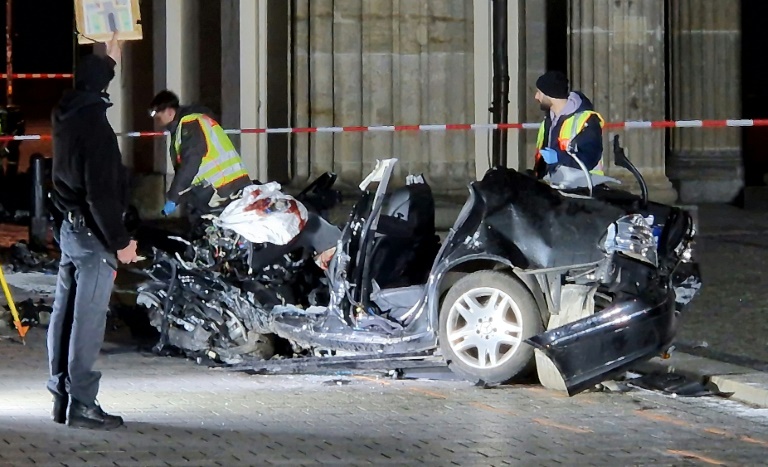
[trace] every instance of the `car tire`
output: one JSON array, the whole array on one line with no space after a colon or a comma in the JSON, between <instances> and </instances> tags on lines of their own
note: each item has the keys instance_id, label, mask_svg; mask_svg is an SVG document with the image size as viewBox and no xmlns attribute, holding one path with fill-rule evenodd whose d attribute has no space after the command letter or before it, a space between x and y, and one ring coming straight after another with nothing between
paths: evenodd
<instances>
[{"instance_id":1,"label":"car tire","mask_svg":"<svg viewBox=\"0 0 768 467\"><path fill-rule=\"evenodd\" d=\"M532 295L522 283L510 275L494 271L479 271L463 277L451 287L442 303L439 321L439 345L445 361L453 372L466 379L477 383L498 384L509 382L518 376L522 376L533 364L534 348L523 341L528 338L541 333L544 329L540 312Z\"/></svg>"}]
</instances>

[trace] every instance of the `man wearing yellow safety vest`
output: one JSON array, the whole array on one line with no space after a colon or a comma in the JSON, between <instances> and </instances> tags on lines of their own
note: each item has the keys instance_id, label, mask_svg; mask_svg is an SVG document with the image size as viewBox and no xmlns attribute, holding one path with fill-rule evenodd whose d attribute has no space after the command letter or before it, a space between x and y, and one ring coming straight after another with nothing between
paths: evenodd
<instances>
[{"instance_id":1,"label":"man wearing yellow safety vest","mask_svg":"<svg viewBox=\"0 0 768 467\"><path fill-rule=\"evenodd\" d=\"M205 213L215 195L222 199L229 198L251 184L251 180L235 147L220 125L210 116L211 112L203 107L180 106L179 99L172 91L164 90L156 95L150 105L150 116L171 133L170 154L175 170L175 176L166 196L167 200L163 209L163 215L169 215L175 211L180 202L187 204L198 214Z\"/></svg>"},{"instance_id":2,"label":"man wearing yellow safety vest","mask_svg":"<svg viewBox=\"0 0 768 467\"><path fill-rule=\"evenodd\" d=\"M538 78L535 98L539 103L546 116L539 129L537 141L537 150L534 171L538 178L542 178L562 167L568 167L580 170L580 165L566 152L570 149L593 175L604 175L602 156L603 149L602 132L604 121L601 115L595 111L591 102L583 93L570 91L567 77L562 72L550 71Z\"/></svg>"}]
</instances>

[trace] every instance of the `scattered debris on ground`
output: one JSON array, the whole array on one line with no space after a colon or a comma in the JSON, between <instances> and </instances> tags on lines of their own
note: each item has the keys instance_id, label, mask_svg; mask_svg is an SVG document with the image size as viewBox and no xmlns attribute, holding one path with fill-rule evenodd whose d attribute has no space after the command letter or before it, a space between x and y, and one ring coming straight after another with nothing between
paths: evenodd
<instances>
[{"instance_id":1,"label":"scattered debris on ground","mask_svg":"<svg viewBox=\"0 0 768 467\"><path fill-rule=\"evenodd\" d=\"M700 381L696 381L681 374L676 373L654 372L627 381L627 384L639 388L682 397L698 397L709 396L730 397L733 393L726 393L714 390L708 387Z\"/></svg>"},{"instance_id":2,"label":"scattered debris on ground","mask_svg":"<svg viewBox=\"0 0 768 467\"><path fill-rule=\"evenodd\" d=\"M15 244L10 248L8 255L8 265L12 268L11 272L19 272L23 273L34 272L41 272L51 274L55 274L58 269L59 260L46 253L41 253L32 251L27 243L22 241Z\"/></svg>"},{"instance_id":3,"label":"scattered debris on ground","mask_svg":"<svg viewBox=\"0 0 768 467\"><path fill-rule=\"evenodd\" d=\"M47 326L49 324L52 307L43 300L33 301L32 298L16 303L16 307L19 315L22 326L34 327L41 325ZM11 321L12 317L8 305L4 305L0 311L0 320L7 323Z\"/></svg>"},{"instance_id":4,"label":"scattered debris on ground","mask_svg":"<svg viewBox=\"0 0 768 467\"><path fill-rule=\"evenodd\" d=\"M347 379L331 379L333 380L328 380L323 382L323 385L334 386L339 386L348 385L352 382L351 381Z\"/></svg>"},{"instance_id":5,"label":"scattered debris on ground","mask_svg":"<svg viewBox=\"0 0 768 467\"><path fill-rule=\"evenodd\" d=\"M50 318L52 310L52 306L39 299L36 304L32 299L28 299L16 304L21 320L22 325L33 327L39 325L46 325L50 322Z\"/></svg>"}]
</instances>

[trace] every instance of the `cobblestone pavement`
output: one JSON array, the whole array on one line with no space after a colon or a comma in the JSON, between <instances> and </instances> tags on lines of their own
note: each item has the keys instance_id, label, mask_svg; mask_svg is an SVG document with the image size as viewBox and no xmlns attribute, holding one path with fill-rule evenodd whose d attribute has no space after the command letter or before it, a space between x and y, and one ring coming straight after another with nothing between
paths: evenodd
<instances>
[{"instance_id":1,"label":"cobblestone pavement","mask_svg":"<svg viewBox=\"0 0 768 467\"><path fill-rule=\"evenodd\" d=\"M696 298L682 322L678 339L719 351L768 361L768 291L762 273L768 263L768 236L759 235L704 237L700 243L704 284L700 296Z\"/></svg>"},{"instance_id":2,"label":"cobblestone pavement","mask_svg":"<svg viewBox=\"0 0 768 467\"><path fill-rule=\"evenodd\" d=\"M703 345L712 350L768 361L768 290L761 276L768 263L768 217L765 213L744 211L732 207L711 205L700 207L700 238L697 244L696 251L701 263L704 284L699 296L695 298L681 325L678 339L692 344Z\"/></svg>"},{"instance_id":3,"label":"cobblestone pavement","mask_svg":"<svg viewBox=\"0 0 768 467\"><path fill-rule=\"evenodd\" d=\"M25 347L7 338L0 341L0 465L190 466L283 465L460 465L464 466L541 465L763 465L768 446L768 413L720 399L682 399L641 391L625 393L589 393L570 398L531 385L482 390L462 382L399 381L371 376L250 376L205 368L181 359L151 357L114 344L107 346L99 364L104 373L100 402L107 410L124 415L128 426L109 433L68 429L49 422L50 399L45 389L44 330L32 329Z\"/></svg>"}]
</instances>

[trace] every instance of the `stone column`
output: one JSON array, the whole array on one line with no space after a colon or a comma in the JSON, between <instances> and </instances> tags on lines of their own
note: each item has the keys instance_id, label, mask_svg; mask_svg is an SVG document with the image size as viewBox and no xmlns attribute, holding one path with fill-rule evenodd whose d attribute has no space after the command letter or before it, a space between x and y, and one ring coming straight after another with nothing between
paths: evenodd
<instances>
[{"instance_id":1,"label":"stone column","mask_svg":"<svg viewBox=\"0 0 768 467\"><path fill-rule=\"evenodd\" d=\"M458 0L426 1L419 0L296 0L293 51L293 123L300 126L342 126L466 122L474 120L473 2ZM475 176L475 157L474 136L468 132L447 132L355 133L294 135L294 178L297 182L328 170L335 170L340 175L340 185L354 187L373 166L376 159L395 157L400 158L398 181L407 173L424 173L436 191L455 191L464 193L467 180Z\"/></svg>"},{"instance_id":2,"label":"stone column","mask_svg":"<svg viewBox=\"0 0 768 467\"><path fill-rule=\"evenodd\" d=\"M182 103L193 102L197 101L200 95L199 46L200 35L198 15L200 14L200 0L166 0L166 19L165 23L166 43L166 86L178 94Z\"/></svg>"},{"instance_id":3,"label":"stone column","mask_svg":"<svg viewBox=\"0 0 768 467\"><path fill-rule=\"evenodd\" d=\"M123 43L122 58L115 68L115 77L111 82L107 90L113 105L107 110L107 117L112 127L116 133L131 131L132 117L131 72L132 68L131 63L130 43ZM119 136L118 141L124 164L129 167L133 167L132 139ZM106 48L104 44L96 44L94 48L94 53L100 55L106 55Z\"/></svg>"},{"instance_id":4,"label":"stone column","mask_svg":"<svg viewBox=\"0 0 768 467\"><path fill-rule=\"evenodd\" d=\"M493 119L490 109L493 99L493 55L492 33L490 29L492 13L491 1L474 1L473 17L474 51L474 91L475 99L474 123L492 123ZM521 54L525 54L525 34L526 8L522 4L525 0L509 0L508 5L508 49L510 82L509 83L509 123L519 123L525 114L524 92L520 92L521 86ZM492 131L477 131L475 135L475 177L480 180L489 169L492 156ZM526 163L525 158L521 156L521 143L524 138L520 130L508 130L508 145L507 166L516 169L523 169Z\"/></svg>"},{"instance_id":5,"label":"stone column","mask_svg":"<svg viewBox=\"0 0 768 467\"><path fill-rule=\"evenodd\" d=\"M524 15L522 22L524 29L521 54L523 54L520 67L524 74L519 85L521 115L520 119L524 122L540 122L544 117L538 103L534 98L536 91L536 79L547 71L547 2L536 0L525 0ZM534 164L536 136L538 132L531 130L520 131L521 137L520 169L532 168Z\"/></svg>"},{"instance_id":6,"label":"stone column","mask_svg":"<svg viewBox=\"0 0 768 467\"><path fill-rule=\"evenodd\" d=\"M155 56L155 85L156 91L167 88L175 92L183 103L196 101L199 96L199 62L198 58L199 40L199 0L166 0L153 3L154 33L153 37ZM158 138L156 146L156 158L155 169L170 175L174 173L168 157L168 139Z\"/></svg>"},{"instance_id":7,"label":"stone column","mask_svg":"<svg viewBox=\"0 0 768 467\"><path fill-rule=\"evenodd\" d=\"M293 122L297 127L322 126L333 126L334 119L333 96L333 0L296 0L293 14L294 42L292 51L293 63L292 85L294 98L292 104ZM329 134L319 134L315 136L305 135L297 135L293 137L293 176L292 183L302 186L312 177L319 175L324 170L333 170L333 136Z\"/></svg>"},{"instance_id":8,"label":"stone column","mask_svg":"<svg viewBox=\"0 0 768 467\"><path fill-rule=\"evenodd\" d=\"M240 81L240 124L242 128L263 128L267 126L267 2L242 0L239 3L240 23L239 27L240 47L240 65L239 69ZM267 138L262 134L243 134L241 138L241 156L250 176L264 182L268 180Z\"/></svg>"},{"instance_id":9,"label":"stone column","mask_svg":"<svg viewBox=\"0 0 768 467\"><path fill-rule=\"evenodd\" d=\"M221 0L221 119L220 124L225 128L241 128L240 121L240 65L240 13L239 8L240 0ZM230 138L238 149L240 149L240 135L230 135Z\"/></svg>"},{"instance_id":10,"label":"stone column","mask_svg":"<svg viewBox=\"0 0 768 467\"><path fill-rule=\"evenodd\" d=\"M240 4L240 0L221 0L221 124L226 128L240 128ZM240 138L236 135L229 136L235 144L239 146Z\"/></svg>"},{"instance_id":11,"label":"stone column","mask_svg":"<svg viewBox=\"0 0 768 467\"><path fill-rule=\"evenodd\" d=\"M146 6L149 19L146 31L152 29L146 40L151 41L153 67L143 67L141 60L144 55L149 55L149 50L141 56L131 53L132 70L136 73L152 73L152 95L163 89L169 89L178 94L182 102L195 102L199 96L199 15L200 0L157 0ZM165 193L172 179L174 172L168 153L169 138L156 137L152 141L154 157L151 164L143 163L144 169L152 173L139 177L133 191L134 195L133 203L138 207L141 217L148 219L158 217L164 202ZM143 112L151 98L148 92L137 104L137 111ZM133 78L148 81L138 77Z\"/></svg>"},{"instance_id":12,"label":"stone column","mask_svg":"<svg viewBox=\"0 0 768 467\"><path fill-rule=\"evenodd\" d=\"M607 121L664 120L665 114L664 6L664 2L657 0L619 1L609 0L571 0L569 11L569 27L570 45L569 49L570 75L572 87L585 93ZM647 130L618 131L628 156L646 178L652 199L664 202L676 202L677 194L665 174L665 135L663 130ZM608 174L623 180L630 189L635 185L627 171L614 167L611 140L616 132L605 130L604 151Z\"/></svg>"},{"instance_id":13,"label":"stone column","mask_svg":"<svg viewBox=\"0 0 768 467\"><path fill-rule=\"evenodd\" d=\"M143 30L143 39L138 41L126 41L123 48L123 78L126 88L125 94L128 105L124 112L127 129L131 131L154 131L154 123L147 112L148 105L155 93L154 82L154 72L155 68L153 44L155 31L154 26L153 5L146 2L141 2L141 18ZM152 173L154 166L154 147L156 138L123 138L126 144L124 155L126 161L136 174L143 174Z\"/></svg>"},{"instance_id":14,"label":"stone column","mask_svg":"<svg viewBox=\"0 0 768 467\"><path fill-rule=\"evenodd\" d=\"M671 5L671 36L672 118L678 120L735 119L741 117L741 68L740 64L741 40L740 20L741 2L737 0L675 0ZM679 184L681 201L688 203L713 202L731 202L745 185L741 155L741 130L737 128L690 128L672 130L672 152L668 167L670 178Z\"/></svg>"},{"instance_id":15,"label":"stone column","mask_svg":"<svg viewBox=\"0 0 768 467\"><path fill-rule=\"evenodd\" d=\"M166 63L167 52L166 47L167 40L166 33L166 1L157 1L152 3L153 29L152 43L153 55L153 71L154 75L153 80L153 89L156 93L166 87L167 66ZM166 138L158 138L153 138L154 144L154 155L152 169L153 173L162 173L167 175L172 169L168 160L167 149L168 142Z\"/></svg>"}]
</instances>

